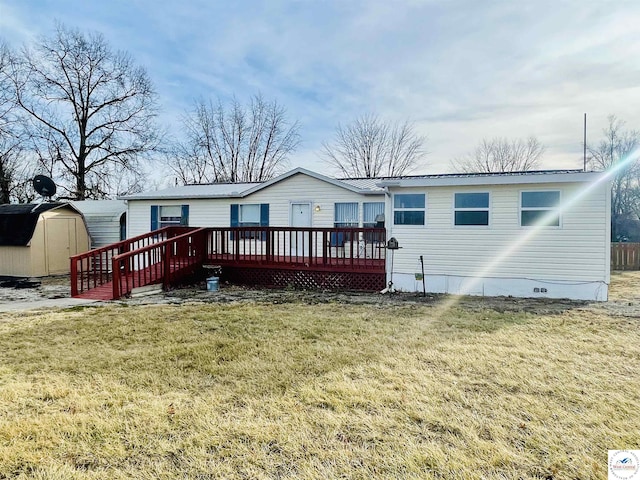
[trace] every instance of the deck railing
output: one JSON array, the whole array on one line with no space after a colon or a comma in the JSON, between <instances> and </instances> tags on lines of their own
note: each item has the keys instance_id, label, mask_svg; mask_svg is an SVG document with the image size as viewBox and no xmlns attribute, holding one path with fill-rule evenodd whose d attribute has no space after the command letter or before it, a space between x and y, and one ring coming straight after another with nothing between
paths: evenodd
<instances>
[{"instance_id":1,"label":"deck railing","mask_svg":"<svg viewBox=\"0 0 640 480\"><path fill-rule=\"evenodd\" d=\"M194 229L187 227L165 227L165 228L157 230L83 253L70 257L71 295L75 296L88 290L97 288L113 280L113 274L112 259L116 256L131 251L140 249L176 236Z\"/></svg>"},{"instance_id":2,"label":"deck railing","mask_svg":"<svg viewBox=\"0 0 640 480\"><path fill-rule=\"evenodd\" d=\"M197 270L201 267L207 255L206 247L207 229L199 228L145 246L141 248L116 255L112 258L113 270L113 298L117 299L129 293L135 288L143 286L162 283L165 288Z\"/></svg>"},{"instance_id":3,"label":"deck railing","mask_svg":"<svg viewBox=\"0 0 640 480\"><path fill-rule=\"evenodd\" d=\"M171 227L158 230L82 254L71 258L71 281L72 297L101 287L101 296L117 299L129 293L136 287L161 283L166 287L195 272L206 262L229 267L269 268L277 270L306 270L318 272L336 272L364 274L385 274L385 230L373 228L302 228L280 227L235 227L213 228Z\"/></svg>"},{"instance_id":4,"label":"deck railing","mask_svg":"<svg viewBox=\"0 0 640 480\"><path fill-rule=\"evenodd\" d=\"M378 228L313 228L273 227L225 227L208 229L208 260L222 264L258 266L275 266L294 269L311 268L318 270L364 270L379 269L384 270L386 230Z\"/></svg>"}]
</instances>

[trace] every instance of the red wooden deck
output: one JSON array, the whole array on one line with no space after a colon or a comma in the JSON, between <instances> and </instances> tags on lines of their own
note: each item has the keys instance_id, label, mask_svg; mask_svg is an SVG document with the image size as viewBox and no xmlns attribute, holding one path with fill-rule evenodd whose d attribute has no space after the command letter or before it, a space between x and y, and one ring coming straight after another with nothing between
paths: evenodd
<instances>
[{"instance_id":1,"label":"red wooden deck","mask_svg":"<svg viewBox=\"0 0 640 480\"><path fill-rule=\"evenodd\" d=\"M385 267L384 229L354 228L326 229L258 227L203 228L174 227L159 230L71 258L72 297L105 300L116 299L128 294L136 287L162 283L166 288L196 272L206 263L222 266L230 274L228 278L250 283L252 278L262 278L257 284L278 286L294 283L309 287L375 290L384 283Z\"/></svg>"}]
</instances>

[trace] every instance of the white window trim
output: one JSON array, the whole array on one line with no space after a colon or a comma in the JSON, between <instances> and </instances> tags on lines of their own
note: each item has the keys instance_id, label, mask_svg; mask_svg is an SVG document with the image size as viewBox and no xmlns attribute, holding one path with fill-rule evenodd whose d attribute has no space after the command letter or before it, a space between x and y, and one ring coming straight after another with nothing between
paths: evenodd
<instances>
[{"instance_id":1,"label":"white window trim","mask_svg":"<svg viewBox=\"0 0 640 480\"><path fill-rule=\"evenodd\" d=\"M452 210L453 212L451 221L453 228L458 229L489 229L492 224L492 196L491 192L487 191L454 191L452 197ZM476 193L488 194L488 208L455 208L455 198L456 194L467 194L467 193L471 194ZM462 212L465 211L485 211L485 209L488 213L488 225L456 225L455 220L455 213L458 211Z\"/></svg>"},{"instance_id":2,"label":"white window trim","mask_svg":"<svg viewBox=\"0 0 640 480\"><path fill-rule=\"evenodd\" d=\"M158 228L163 228L173 226L182 226L182 205L168 204L166 205L158 205L157 222ZM180 210L180 214L178 222L174 220L168 221L162 221L162 210L167 207L178 207Z\"/></svg>"},{"instance_id":3,"label":"white window trim","mask_svg":"<svg viewBox=\"0 0 640 480\"><path fill-rule=\"evenodd\" d=\"M428 224L427 218L428 202L428 192L406 192L398 193L392 193L391 204L392 216L390 224L395 228L406 228L419 229L426 228ZM425 200L425 204L424 208L405 208L395 209L395 195L411 195L413 194L418 195L424 195ZM420 225L402 224L395 224L395 212L397 211L419 211L424 212L424 224Z\"/></svg>"},{"instance_id":4,"label":"white window trim","mask_svg":"<svg viewBox=\"0 0 640 480\"><path fill-rule=\"evenodd\" d=\"M525 229L539 228L552 229L562 229L563 225L563 216L561 207L562 203L562 190L558 188L542 188L538 189L532 189L520 190L518 194L518 224L520 228ZM559 206L554 208L542 207L526 207L524 211L557 211L558 215L558 225L548 225L544 226L536 225L522 225L522 213L523 209L522 204L522 193L526 193L529 192L558 192L559 198L558 202Z\"/></svg>"}]
</instances>

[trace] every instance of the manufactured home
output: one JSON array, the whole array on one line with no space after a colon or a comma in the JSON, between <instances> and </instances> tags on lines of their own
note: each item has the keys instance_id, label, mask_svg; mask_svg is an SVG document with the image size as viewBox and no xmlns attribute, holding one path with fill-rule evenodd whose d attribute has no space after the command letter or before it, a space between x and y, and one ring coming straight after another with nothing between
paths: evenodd
<instances>
[{"instance_id":1,"label":"manufactured home","mask_svg":"<svg viewBox=\"0 0 640 480\"><path fill-rule=\"evenodd\" d=\"M12 204L0 205L0 276L21 277L39 277L57 274L67 274L70 270L69 257L89 250L89 236L82 214L74 207L67 203L43 203L41 204Z\"/></svg>"},{"instance_id":2,"label":"manufactured home","mask_svg":"<svg viewBox=\"0 0 640 480\"><path fill-rule=\"evenodd\" d=\"M607 300L610 271L610 185L605 174L579 171L538 171L540 172L454 175L431 175L381 180L378 184L388 192L386 205L387 225L387 238L395 237L400 248L387 257L387 278L397 290L421 291L424 285L429 292L476 295L566 298L602 301Z\"/></svg>"},{"instance_id":3,"label":"manufactured home","mask_svg":"<svg viewBox=\"0 0 640 480\"><path fill-rule=\"evenodd\" d=\"M228 261L229 268L239 268L239 262L253 262L256 268L321 269L338 268L332 257L347 259L352 274L365 265L378 272L378 262L383 262L385 279L360 283L393 290L476 295L565 298L604 301L608 295L610 252L610 186L606 174L573 170L480 174L429 175L374 179L335 179L300 168L263 183L194 185L128 196L127 232L134 237L163 227L184 226L210 228L208 257L216 261ZM274 232L272 227L287 227L288 232ZM385 243L392 238L399 248L391 248ZM383 228L382 233L366 231L371 227ZM359 228L359 231L339 231L340 228ZM247 278L257 277L258 270L252 270ZM253 228L251 232L238 231L238 227Z\"/></svg>"}]
</instances>

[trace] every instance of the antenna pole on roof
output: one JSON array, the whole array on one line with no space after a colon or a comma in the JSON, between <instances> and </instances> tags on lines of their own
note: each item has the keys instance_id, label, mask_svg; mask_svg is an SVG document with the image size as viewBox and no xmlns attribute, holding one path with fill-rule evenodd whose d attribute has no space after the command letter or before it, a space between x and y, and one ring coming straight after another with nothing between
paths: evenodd
<instances>
[{"instance_id":1,"label":"antenna pole on roof","mask_svg":"<svg viewBox=\"0 0 640 480\"><path fill-rule=\"evenodd\" d=\"M44 203L44 198L42 198L39 203L34 206L31 210L30 213L31 213L35 212L38 208L38 207Z\"/></svg>"},{"instance_id":2,"label":"antenna pole on roof","mask_svg":"<svg viewBox=\"0 0 640 480\"><path fill-rule=\"evenodd\" d=\"M586 173L587 169L587 157L586 153L587 147L586 148L587 130L587 115L588 114L584 113L584 123L583 144L583 169Z\"/></svg>"}]
</instances>

